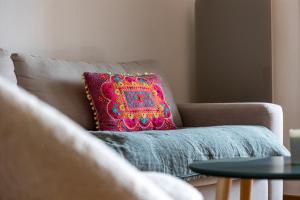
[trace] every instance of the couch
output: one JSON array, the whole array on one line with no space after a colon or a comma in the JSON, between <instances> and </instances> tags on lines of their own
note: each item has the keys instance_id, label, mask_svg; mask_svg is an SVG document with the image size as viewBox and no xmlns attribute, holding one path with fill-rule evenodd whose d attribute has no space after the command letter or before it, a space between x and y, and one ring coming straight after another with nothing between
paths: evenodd
<instances>
[{"instance_id":1,"label":"couch","mask_svg":"<svg viewBox=\"0 0 300 200\"><path fill-rule=\"evenodd\" d=\"M196 200L202 200L202 196L198 191L182 181L169 175L151 172L142 173L116 154L104 144L90 135L78 125L56 110L25 91L17 87L0 77L0 177L0 199L11 200L31 200L35 199L56 200L64 200L68 199L77 200L87 199L92 200L100 199L115 200L119 199L130 200L183 200L187 199Z\"/></svg>"},{"instance_id":2,"label":"couch","mask_svg":"<svg viewBox=\"0 0 300 200\"><path fill-rule=\"evenodd\" d=\"M144 72L153 72L161 75L165 81L166 79L164 73L162 73L156 62L150 60L137 62L106 64L91 64L76 62L71 62L53 59L46 59L41 57L22 54L10 54L2 50L0 53L0 75L6 78L11 84L20 86L45 102L56 108L87 130L92 130L94 126L92 122L92 114L88 112L88 101L85 99L80 76L84 71L123 73ZM282 110L280 106L274 104L264 103L194 103L176 104L166 80L163 85L177 127L202 127L222 125L259 125L268 128L282 144L282 128L283 124L282 120ZM253 188L253 198L258 199L281 200L283 195L282 181L275 181L259 180L254 182ZM214 199L216 186L216 178L210 177L193 177L185 180L202 192L206 199ZM239 198L239 180L234 180L232 196L234 200Z\"/></svg>"}]
</instances>

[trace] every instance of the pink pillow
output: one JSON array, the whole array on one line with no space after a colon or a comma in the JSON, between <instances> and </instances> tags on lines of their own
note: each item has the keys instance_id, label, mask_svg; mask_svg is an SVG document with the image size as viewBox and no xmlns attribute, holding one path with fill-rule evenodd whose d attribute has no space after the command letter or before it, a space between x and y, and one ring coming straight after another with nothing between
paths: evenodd
<instances>
[{"instance_id":1,"label":"pink pillow","mask_svg":"<svg viewBox=\"0 0 300 200\"><path fill-rule=\"evenodd\" d=\"M164 92L161 85L161 80L159 76L152 74L139 75L135 76L131 75L102 73L94 73L86 72L83 74L85 81L85 87L87 92L87 96L91 103L94 113L96 124L98 130L119 131L130 131L153 130L162 130L175 129L176 127L173 120L169 105L165 98Z\"/></svg>"}]
</instances>

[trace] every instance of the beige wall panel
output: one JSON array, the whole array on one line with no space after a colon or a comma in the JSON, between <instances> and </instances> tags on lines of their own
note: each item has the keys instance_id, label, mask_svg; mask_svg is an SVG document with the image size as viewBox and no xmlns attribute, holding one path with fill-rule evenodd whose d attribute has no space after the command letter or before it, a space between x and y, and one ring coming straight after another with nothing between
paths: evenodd
<instances>
[{"instance_id":1,"label":"beige wall panel","mask_svg":"<svg viewBox=\"0 0 300 200\"><path fill-rule=\"evenodd\" d=\"M94 0L0 0L0 47L15 51L60 58L93 62L125 61L148 58L157 59L168 74L168 78L177 101L181 102L190 101L191 92L191 83L190 72L193 66L193 35L194 1L189 0Z\"/></svg>"},{"instance_id":2,"label":"beige wall panel","mask_svg":"<svg viewBox=\"0 0 300 200\"><path fill-rule=\"evenodd\" d=\"M224 102L257 101L266 101L270 102L272 99L272 74L271 51L271 0L198 0L196 7L196 52L198 75L198 88L199 100L202 102Z\"/></svg>"}]
</instances>

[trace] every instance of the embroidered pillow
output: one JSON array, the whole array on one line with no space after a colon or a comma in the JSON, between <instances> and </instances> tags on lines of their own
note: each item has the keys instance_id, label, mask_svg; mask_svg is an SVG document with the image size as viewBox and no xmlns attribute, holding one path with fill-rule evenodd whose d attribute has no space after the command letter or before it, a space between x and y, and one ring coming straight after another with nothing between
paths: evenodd
<instances>
[{"instance_id":1,"label":"embroidered pillow","mask_svg":"<svg viewBox=\"0 0 300 200\"><path fill-rule=\"evenodd\" d=\"M152 130L162 130L175 129L176 127L173 120L169 105L165 98L164 92L161 85L161 80L159 76L152 74L136 75L138 76L121 74L95 73L86 72L83 74L85 81L85 87L87 92L87 96L90 101L94 113L94 117L96 124L98 130L119 131L129 131Z\"/></svg>"}]
</instances>

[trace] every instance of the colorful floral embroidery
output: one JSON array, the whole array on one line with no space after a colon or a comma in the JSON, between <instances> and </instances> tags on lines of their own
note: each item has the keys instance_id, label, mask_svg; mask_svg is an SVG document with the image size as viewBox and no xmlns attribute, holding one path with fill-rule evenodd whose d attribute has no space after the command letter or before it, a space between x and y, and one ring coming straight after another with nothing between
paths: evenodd
<instances>
[{"instance_id":1,"label":"colorful floral embroidery","mask_svg":"<svg viewBox=\"0 0 300 200\"><path fill-rule=\"evenodd\" d=\"M90 99L94 113L97 126L97 129L115 131L133 131L159 129L162 130L177 128L173 122L169 104L165 99L163 90L161 84L160 78L155 74L137 76L118 74L113 75L106 73L90 73L86 72L84 75L89 100Z\"/></svg>"}]
</instances>

